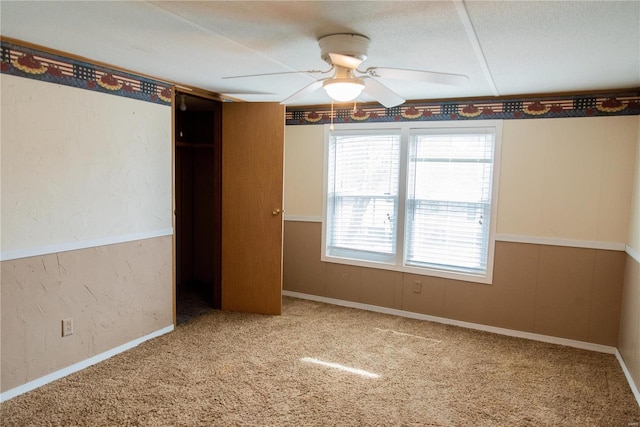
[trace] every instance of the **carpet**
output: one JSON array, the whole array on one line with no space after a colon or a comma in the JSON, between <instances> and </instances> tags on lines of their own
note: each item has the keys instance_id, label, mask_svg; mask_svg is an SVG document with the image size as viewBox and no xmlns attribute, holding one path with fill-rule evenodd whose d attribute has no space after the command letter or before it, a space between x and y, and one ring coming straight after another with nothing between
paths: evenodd
<instances>
[{"instance_id":1,"label":"carpet","mask_svg":"<svg viewBox=\"0 0 640 427\"><path fill-rule=\"evenodd\" d=\"M640 411L618 363L612 355L476 331L463 328L285 297L282 317L213 311L177 326L175 332L153 339L110 359L0 404L3 426L390 426L630 426L640 422Z\"/></svg>"}]
</instances>

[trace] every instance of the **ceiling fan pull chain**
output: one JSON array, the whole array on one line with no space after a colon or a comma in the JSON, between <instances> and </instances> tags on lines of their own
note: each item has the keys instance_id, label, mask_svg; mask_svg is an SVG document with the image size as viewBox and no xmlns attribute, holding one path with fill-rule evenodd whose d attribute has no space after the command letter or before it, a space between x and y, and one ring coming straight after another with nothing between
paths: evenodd
<instances>
[{"instance_id":1,"label":"ceiling fan pull chain","mask_svg":"<svg viewBox=\"0 0 640 427\"><path fill-rule=\"evenodd\" d=\"M334 130L334 126L333 122L334 116L334 103L332 98L331 102L331 106L330 121L330 125L329 130L332 131Z\"/></svg>"}]
</instances>

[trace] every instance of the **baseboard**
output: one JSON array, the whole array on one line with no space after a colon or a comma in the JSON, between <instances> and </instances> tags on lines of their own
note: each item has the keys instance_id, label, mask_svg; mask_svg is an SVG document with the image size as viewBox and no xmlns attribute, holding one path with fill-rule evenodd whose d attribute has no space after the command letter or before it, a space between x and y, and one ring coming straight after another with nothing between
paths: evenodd
<instances>
[{"instance_id":1,"label":"baseboard","mask_svg":"<svg viewBox=\"0 0 640 427\"><path fill-rule=\"evenodd\" d=\"M609 354L614 354L618 350L614 347L574 340L521 331L485 325L428 315L401 310L360 303L313 295L289 291L286 290L281 293L286 296L316 301L336 305L354 308L415 319L428 321L456 326L503 335L561 345Z\"/></svg>"},{"instance_id":2,"label":"baseboard","mask_svg":"<svg viewBox=\"0 0 640 427\"><path fill-rule=\"evenodd\" d=\"M617 348L615 354L616 357L631 388L633 394L639 406L640 406L640 392L629 370L628 369L624 360Z\"/></svg>"},{"instance_id":3,"label":"baseboard","mask_svg":"<svg viewBox=\"0 0 640 427\"><path fill-rule=\"evenodd\" d=\"M0 403L30 391L71 374L82 370L92 365L99 363L116 355L139 345L139 344L170 332L174 330L174 326L171 325L164 328L99 354L72 365L29 382L0 394Z\"/></svg>"}]
</instances>

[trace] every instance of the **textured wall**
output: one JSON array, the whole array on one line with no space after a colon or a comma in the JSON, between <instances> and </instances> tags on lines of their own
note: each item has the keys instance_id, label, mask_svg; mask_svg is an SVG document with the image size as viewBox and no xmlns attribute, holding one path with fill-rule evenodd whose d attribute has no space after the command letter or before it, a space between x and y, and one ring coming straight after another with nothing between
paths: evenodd
<instances>
[{"instance_id":1,"label":"textured wall","mask_svg":"<svg viewBox=\"0 0 640 427\"><path fill-rule=\"evenodd\" d=\"M1 262L1 333L2 337L1 380L2 392L6 391L166 327L173 324L171 244L171 236L157 238L6 261ZM74 318L74 334L66 337L61 336L61 319Z\"/></svg>"},{"instance_id":2,"label":"textured wall","mask_svg":"<svg viewBox=\"0 0 640 427\"><path fill-rule=\"evenodd\" d=\"M1 303L1 387L4 392L172 325L173 321L172 278L171 200L171 107L3 74L0 78L1 91L1 143L2 251L0 299ZM74 335L62 338L61 320L72 317L74 321ZM139 240L141 235L165 236Z\"/></svg>"},{"instance_id":3,"label":"textured wall","mask_svg":"<svg viewBox=\"0 0 640 427\"><path fill-rule=\"evenodd\" d=\"M2 227L1 250L7 251L167 229L171 229L171 109L167 106L7 75L1 75L2 139Z\"/></svg>"}]
</instances>

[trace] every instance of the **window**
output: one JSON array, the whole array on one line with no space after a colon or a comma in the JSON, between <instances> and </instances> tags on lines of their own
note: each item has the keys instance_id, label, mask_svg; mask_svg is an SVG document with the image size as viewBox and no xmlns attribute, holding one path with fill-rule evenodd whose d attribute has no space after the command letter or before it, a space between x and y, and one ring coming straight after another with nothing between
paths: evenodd
<instances>
[{"instance_id":1,"label":"window","mask_svg":"<svg viewBox=\"0 0 640 427\"><path fill-rule=\"evenodd\" d=\"M323 221L323 260L489 283L492 275L493 241L497 165L501 124L496 122L452 123L419 126L402 124L395 128L367 126L364 130L345 125L327 135L325 179L325 209Z\"/></svg>"},{"instance_id":2,"label":"window","mask_svg":"<svg viewBox=\"0 0 640 427\"><path fill-rule=\"evenodd\" d=\"M331 220L327 222L328 248L332 256L394 263L396 250L397 219L398 205L400 160L399 156L400 144L400 133L360 134L353 135L345 134L333 136L329 149L329 163L330 171L328 175L330 192L327 200L328 216Z\"/></svg>"}]
</instances>

